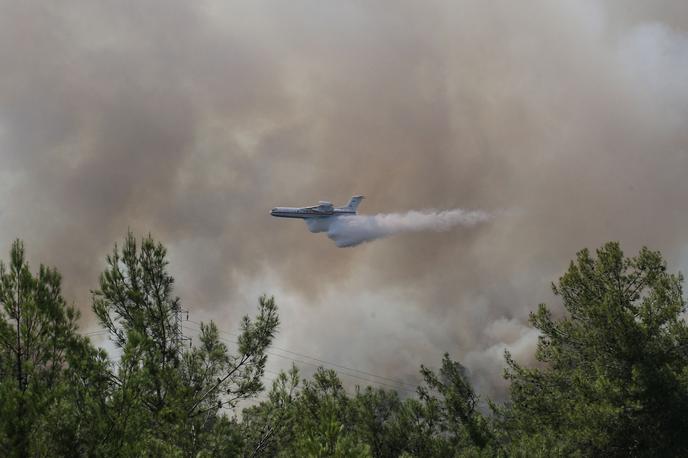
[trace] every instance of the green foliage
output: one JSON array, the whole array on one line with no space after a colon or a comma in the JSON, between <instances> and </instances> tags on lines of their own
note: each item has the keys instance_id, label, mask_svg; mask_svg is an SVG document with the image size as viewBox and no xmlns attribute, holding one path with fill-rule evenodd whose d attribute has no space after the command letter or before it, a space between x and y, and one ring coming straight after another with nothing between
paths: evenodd
<instances>
[{"instance_id":1,"label":"green foliage","mask_svg":"<svg viewBox=\"0 0 688 458\"><path fill-rule=\"evenodd\" d=\"M113 376L116 386L107 402L111 417L112 431L108 436L114 438L107 455L137 455L142 449L159 456L184 456L211 455L232 449L239 445L225 443L218 438L231 429L233 422L225 416L226 409L232 409L238 401L254 396L263 389L261 381L266 363L266 351L272 340L278 324L277 309L273 298L260 297L257 319L242 318L238 354L231 354L221 341L215 323L201 324L198 346L187 349L182 346L176 316L180 311L180 300L172 295L173 278L167 273L166 249L149 238L143 239L140 248L132 234L128 234L121 252L116 247L112 255L107 258L108 267L101 277L99 290L95 291L93 308L102 325L109 330L114 342L122 348L122 355L118 369Z\"/></svg>"},{"instance_id":2,"label":"green foliage","mask_svg":"<svg viewBox=\"0 0 688 458\"><path fill-rule=\"evenodd\" d=\"M129 233L121 251L116 248L107 259L108 267L101 277L99 289L94 292L94 312L123 353L117 365L110 363L105 352L94 348L87 339L76 333L78 314L61 296L61 278L56 270L41 266L36 277L31 273L24 257L23 244L17 240L12 248L9 265L0 264L0 422L0 456L236 456L243 444L236 421L227 416L240 400L254 396L264 388L261 383L266 361L266 353L279 323L274 299L261 296L256 319L242 319L237 353L232 355L221 341L215 323L202 324L198 346L187 348L181 344L176 316L180 309L180 300L172 295L173 278L167 273L166 250L149 237L144 239L139 247L134 237Z\"/></svg>"},{"instance_id":3,"label":"green foliage","mask_svg":"<svg viewBox=\"0 0 688 458\"><path fill-rule=\"evenodd\" d=\"M46 455L88 441L89 417L80 413L80 399L93 383L103 382L103 367L107 364L103 353L95 350L87 340L76 333L78 313L73 307L67 306L61 294L61 278L57 270L41 265L37 275L32 274L26 261L22 242L16 241L12 246L9 265L0 262L0 300L2 307L0 314L0 415L0 451L3 456L23 456ZM71 384L78 373L81 383L77 385ZM91 370L78 371L88 364L92 365Z\"/></svg>"},{"instance_id":4,"label":"green foliage","mask_svg":"<svg viewBox=\"0 0 688 458\"><path fill-rule=\"evenodd\" d=\"M182 304L173 294L174 279L168 273L165 247L148 237L139 242L129 233L120 251L116 246L93 294L93 310L122 354L117 365L77 332L78 313L62 299L60 273L42 265L35 275L29 270L21 241L13 244L8 265L0 264L0 455L14 457L42 456L279 457L419 457L688 456L688 419L688 339L681 276L669 274L660 254L643 248L637 257L625 258L617 243L608 243L593 256L584 249L552 289L562 301L563 315L542 304L529 320L540 332L535 367L523 367L506 354L510 398L503 406L490 403L491 416L471 386L465 369L446 354L438 371L421 366L422 383L414 396L401 397L398 392L367 387L348 394L335 371L322 369L303 381L295 367L277 376L265 401L243 410L240 423L233 414L239 401L252 398L262 391L267 352L279 323L274 298L260 297L256 318L242 318L236 352L229 352L213 322L202 324L196 346L181 345L178 317Z\"/></svg>"},{"instance_id":5,"label":"green foliage","mask_svg":"<svg viewBox=\"0 0 688 458\"><path fill-rule=\"evenodd\" d=\"M309 381L304 379L301 387L296 368L281 374L274 382L268 401L244 411L242 425L245 429L246 443L245 456L339 456L343 457L390 456L446 457L463 456L489 456L493 444L487 421L477 410L478 399L466 381L462 367L445 356L439 376L425 368L421 371L426 382L419 390L419 399L400 399L396 392L368 387L350 396L346 393L335 371L320 368Z\"/></svg>"},{"instance_id":6,"label":"green foliage","mask_svg":"<svg viewBox=\"0 0 688 458\"><path fill-rule=\"evenodd\" d=\"M681 315L685 309L680 275L669 275L660 254L643 249L636 258L625 258L617 243L607 243L593 259L587 250L582 250L553 290L561 298L567 315L557 320L544 304L531 317L531 322L541 333L536 356L542 367L523 368L507 355L507 377L511 382L511 405L502 411L504 427L508 429L513 448L518 451L539 450L550 455L607 456L651 455L658 456L678 456L688 454L687 420L685 414L688 404L688 329Z\"/></svg>"}]
</instances>

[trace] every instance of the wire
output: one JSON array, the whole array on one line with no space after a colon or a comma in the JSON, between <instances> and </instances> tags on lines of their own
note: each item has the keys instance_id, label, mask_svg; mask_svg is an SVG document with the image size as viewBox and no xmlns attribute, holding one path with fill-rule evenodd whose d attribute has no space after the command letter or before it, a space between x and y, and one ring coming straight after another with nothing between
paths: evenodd
<instances>
[{"instance_id":1,"label":"wire","mask_svg":"<svg viewBox=\"0 0 688 458\"><path fill-rule=\"evenodd\" d=\"M377 380L374 380L346 372L338 371L338 374L361 380L366 382L409 393L416 394L415 387L412 390L403 386L411 386L411 385L385 377L351 368L327 361L303 355L303 356L328 365L371 375L382 379L391 380L398 385L394 385ZM267 354L297 363L308 365L314 367L322 367L322 364L316 364L311 362L298 359L279 354L271 351L266 351ZM232 345L238 346L238 344L225 338L221 337L219 339ZM187 327L187 329L198 333L198 329ZM277 347L276 347L272 347L282 351L288 351ZM227 334L232 335L232 333L220 330ZM298 353L289 351L288 352L296 354Z\"/></svg>"},{"instance_id":2,"label":"wire","mask_svg":"<svg viewBox=\"0 0 688 458\"><path fill-rule=\"evenodd\" d=\"M408 387L415 391L416 386L409 384L405 382L358 369L349 367L336 363L318 358L318 357L311 356L291 350L271 345L271 348L301 357L309 359L341 369L352 371L357 373L382 379L399 385ZM237 338L240 336L236 333L221 329L218 328L219 331ZM200 326L201 323L191 320L186 320L189 322Z\"/></svg>"},{"instance_id":3,"label":"wire","mask_svg":"<svg viewBox=\"0 0 688 458\"><path fill-rule=\"evenodd\" d=\"M109 333L109 330L103 329L101 330L99 330L86 333L82 334L84 336L92 336L103 335Z\"/></svg>"},{"instance_id":4,"label":"wire","mask_svg":"<svg viewBox=\"0 0 688 458\"><path fill-rule=\"evenodd\" d=\"M325 365L340 369L338 374L356 379L381 386L414 394L416 394L416 387L410 384L388 377L325 360L320 358L291 350L275 346L270 346L275 350L279 351L318 362L319 364L287 356L271 351L266 351L267 354L273 356L297 363L315 367L322 367ZM202 323L192 320L185 320L183 327L190 331L199 332L200 329L193 328L186 325L186 322L196 325L200 328ZM107 334L109 330L98 330L83 334L85 336L95 336ZM217 328L220 332L236 338L239 338L238 334L223 329ZM226 338L219 337L220 340L238 347L237 343ZM360 374L379 379L375 380L355 374ZM388 383L379 380L383 380L392 383ZM343 371L350 371L355 373L345 372Z\"/></svg>"}]
</instances>

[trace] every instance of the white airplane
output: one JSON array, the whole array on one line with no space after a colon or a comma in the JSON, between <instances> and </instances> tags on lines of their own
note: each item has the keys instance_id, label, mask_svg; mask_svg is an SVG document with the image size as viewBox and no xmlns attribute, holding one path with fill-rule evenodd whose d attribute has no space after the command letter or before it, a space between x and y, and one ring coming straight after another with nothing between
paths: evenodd
<instances>
[{"instance_id":1,"label":"white airplane","mask_svg":"<svg viewBox=\"0 0 688 458\"><path fill-rule=\"evenodd\" d=\"M359 204L363 200L364 196L353 196L345 207L339 207L335 208L331 202L320 201L319 205L307 207L276 207L271 210L271 215L277 217L307 219L324 218L336 216L355 215Z\"/></svg>"}]
</instances>

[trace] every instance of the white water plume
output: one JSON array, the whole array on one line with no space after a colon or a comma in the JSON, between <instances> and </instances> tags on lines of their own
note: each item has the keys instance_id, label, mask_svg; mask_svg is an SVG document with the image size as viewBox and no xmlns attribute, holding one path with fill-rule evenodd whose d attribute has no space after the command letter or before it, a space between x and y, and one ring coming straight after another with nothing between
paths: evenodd
<instances>
[{"instance_id":1,"label":"white water plume","mask_svg":"<svg viewBox=\"0 0 688 458\"><path fill-rule=\"evenodd\" d=\"M427 231L442 232L458 227L471 227L490 220L494 215L481 210L452 209L441 211L433 210L411 211L404 213L399 213L368 215L357 215L307 219L306 224L311 232L327 232L327 236L334 241L337 247L350 247L374 240L398 234Z\"/></svg>"}]
</instances>

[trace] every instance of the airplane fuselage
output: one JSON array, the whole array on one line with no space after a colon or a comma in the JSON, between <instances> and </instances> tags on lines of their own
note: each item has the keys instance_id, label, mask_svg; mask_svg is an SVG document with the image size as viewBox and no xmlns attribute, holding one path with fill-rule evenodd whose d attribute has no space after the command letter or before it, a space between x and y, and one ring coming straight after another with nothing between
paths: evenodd
<instances>
[{"instance_id":1,"label":"airplane fuselage","mask_svg":"<svg viewBox=\"0 0 688 458\"><path fill-rule=\"evenodd\" d=\"M340 208L321 209L305 207L301 208L295 207L276 207L271 210L271 215L276 217L305 219L347 215L354 215L357 213L351 210Z\"/></svg>"},{"instance_id":2,"label":"airplane fuselage","mask_svg":"<svg viewBox=\"0 0 688 458\"><path fill-rule=\"evenodd\" d=\"M363 200L363 196L353 196L345 207L334 207L332 202L322 201L318 205L306 207L276 207L271 210L270 215L277 217L302 219L325 218L349 215L355 215L359 204Z\"/></svg>"}]
</instances>

